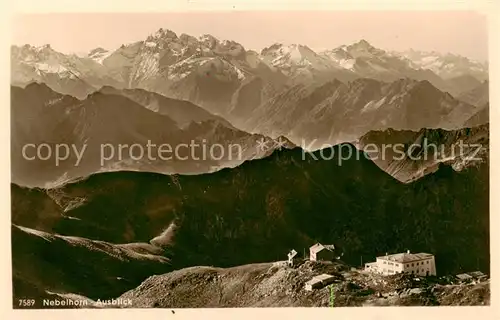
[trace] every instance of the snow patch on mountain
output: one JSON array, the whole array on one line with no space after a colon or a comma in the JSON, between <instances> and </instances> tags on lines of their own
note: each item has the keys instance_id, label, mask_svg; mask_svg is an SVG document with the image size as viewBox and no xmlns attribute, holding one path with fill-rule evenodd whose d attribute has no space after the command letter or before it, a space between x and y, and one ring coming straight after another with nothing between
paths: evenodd
<instances>
[{"instance_id":1,"label":"snow patch on mountain","mask_svg":"<svg viewBox=\"0 0 500 320\"><path fill-rule=\"evenodd\" d=\"M101 48L98 48L91 50L87 57L93 60L102 65L104 60L108 57L113 53L113 51L109 51L105 49Z\"/></svg>"},{"instance_id":2,"label":"snow patch on mountain","mask_svg":"<svg viewBox=\"0 0 500 320\"><path fill-rule=\"evenodd\" d=\"M262 50L260 57L261 57L262 61L271 67L277 68L281 70L286 74L290 75L297 73L303 73L305 69L310 69L319 71L338 68L338 64L330 58L318 54L308 47L303 45L297 44L285 45L277 43L269 47Z\"/></svg>"},{"instance_id":3,"label":"snow patch on mountain","mask_svg":"<svg viewBox=\"0 0 500 320\"><path fill-rule=\"evenodd\" d=\"M190 57L172 65L168 69L168 80L179 80L184 78L191 74L192 71L198 66L202 66L206 63L213 59L213 58L198 57L194 55Z\"/></svg>"},{"instance_id":4,"label":"snow patch on mountain","mask_svg":"<svg viewBox=\"0 0 500 320\"><path fill-rule=\"evenodd\" d=\"M46 63L36 63L32 64L37 68L37 71L43 71L49 73L61 73L69 71L64 67L60 65L56 64L54 65L50 65Z\"/></svg>"},{"instance_id":5,"label":"snow patch on mountain","mask_svg":"<svg viewBox=\"0 0 500 320\"><path fill-rule=\"evenodd\" d=\"M155 53L151 54L143 55L143 59L141 59L137 67L136 72L134 76L134 80L148 79L157 75L159 67L159 53Z\"/></svg>"},{"instance_id":6,"label":"snow patch on mountain","mask_svg":"<svg viewBox=\"0 0 500 320\"><path fill-rule=\"evenodd\" d=\"M435 73L444 78L451 78L467 74L468 73L472 73L472 75L477 77L481 80L487 79L488 69L487 63L484 63L458 55L448 53L444 54L434 51L419 51L411 49L403 52L392 52L393 55L405 58L411 61L411 66L415 68L419 68L433 71Z\"/></svg>"},{"instance_id":7,"label":"snow patch on mountain","mask_svg":"<svg viewBox=\"0 0 500 320\"><path fill-rule=\"evenodd\" d=\"M52 49L50 45L45 45L37 47L28 45L25 45L21 47L12 46L11 50L12 62L19 68L26 66L30 67L33 72L32 76L33 80L37 79L34 77L42 76L45 74L56 74L58 77L63 78L76 79L81 76L83 71L77 66L80 58L75 55L65 55ZM17 72L14 72L13 77L18 76Z\"/></svg>"},{"instance_id":8,"label":"snow patch on mountain","mask_svg":"<svg viewBox=\"0 0 500 320\"><path fill-rule=\"evenodd\" d=\"M385 104L386 97L383 97L383 98L377 101L378 100L373 100L368 102L361 110L361 111L359 112L364 113L368 111L373 111L378 109ZM393 102L394 98L397 98L395 97L392 98L391 103Z\"/></svg>"}]
</instances>

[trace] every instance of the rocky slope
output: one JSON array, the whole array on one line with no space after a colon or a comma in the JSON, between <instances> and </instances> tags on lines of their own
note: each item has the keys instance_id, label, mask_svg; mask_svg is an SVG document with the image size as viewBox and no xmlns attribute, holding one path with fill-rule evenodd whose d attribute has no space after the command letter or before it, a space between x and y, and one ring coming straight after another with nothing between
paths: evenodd
<instances>
[{"instance_id":1,"label":"rocky slope","mask_svg":"<svg viewBox=\"0 0 500 320\"><path fill-rule=\"evenodd\" d=\"M481 306L490 304L490 282L488 278L478 283L459 283L455 277L417 277L410 275L402 275L384 276L368 273L351 268L341 262L330 263L305 261L293 268L285 266L283 262L251 264L229 268L204 267L200 266L187 268L147 278L142 284L113 299L130 302L117 308L165 308L286 307L322 307L379 306ZM85 301L88 308L103 308L98 300L75 294L40 293L37 297L68 299L75 301ZM335 277L331 286L308 291L304 290L305 282L318 275L326 273Z\"/></svg>"},{"instance_id":2,"label":"rocky slope","mask_svg":"<svg viewBox=\"0 0 500 320\"><path fill-rule=\"evenodd\" d=\"M254 264L224 269L209 267L192 267L149 278L136 288L119 296L133 301L132 307L186 308L207 307L331 307L333 302L333 307L360 306L402 306L489 305L490 300L489 281L476 284L454 284L448 280L434 277L420 278L407 275L382 276L357 270L350 270L347 266L340 263L319 263L307 261L296 268L291 268L279 263ZM324 273L335 276L332 295L328 287L308 291L304 290L305 282L315 276Z\"/></svg>"},{"instance_id":3,"label":"rocky slope","mask_svg":"<svg viewBox=\"0 0 500 320\"><path fill-rule=\"evenodd\" d=\"M489 128L487 124L475 127L451 131L440 129L423 129L419 131L399 131L391 129L383 131L371 131L357 141L359 147L367 152L372 160L382 169L397 179L406 183L420 178L425 175L436 171L441 163L446 163L458 172L470 166L476 166L486 161L489 155Z\"/></svg>"}]
</instances>

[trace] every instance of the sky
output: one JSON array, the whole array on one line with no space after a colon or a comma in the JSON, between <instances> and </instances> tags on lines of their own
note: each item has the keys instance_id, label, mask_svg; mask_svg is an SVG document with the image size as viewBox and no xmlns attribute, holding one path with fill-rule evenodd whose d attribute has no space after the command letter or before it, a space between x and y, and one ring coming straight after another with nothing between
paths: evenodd
<instances>
[{"instance_id":1,"label":"sky","mask_svg":"<svg viewBox=\"0 0 500 320\"><path fill-rule=\"evenodd\" d=\"M426 51L450 52L481 61L488 60L488 25L486 16L472 11L374 11L370 12L356 11L232 11L206 12L136 13L63 13L19 15L13 18L12 43L18 45L29 44L37 46L49 44L56 50L66 53L85 53L99 46L108 49L117 49L120 45L142 40L160 28L173 30L178 36L184 33L197 37L203 34L210 34L222 40L233 40L239 42L247 49L260 50L277 42L288 44L297 43L306 45L315 50L331 49L344 44L349 44L364 39L380 49L402 51L410 48Z\"/></svg>"}]
</instances>

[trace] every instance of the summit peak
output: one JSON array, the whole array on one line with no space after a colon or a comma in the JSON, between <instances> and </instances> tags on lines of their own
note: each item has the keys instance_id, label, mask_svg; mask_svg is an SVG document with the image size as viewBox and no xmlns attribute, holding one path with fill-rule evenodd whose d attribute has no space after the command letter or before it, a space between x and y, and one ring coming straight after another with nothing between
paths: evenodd
<instances>
[{"instance_id":1,"label":"summit peak","mask_svg":"<svg viewBox=\"0 0 500 320\"><path fill-rule=\"evenodd\" d=\"M158 38L175 39L177 38L177 34L173 31L168 29L159 28L154 34L153 37Z\"/></svg>"},{"instance_id":2,"label":"summit peak","mask_svg":"<svg viewBox=\"0 0 500 320\"><path fill-rule=\"evenodd\" d=\"M362 39L357 42L351 45L351 47L361 48L366 49L373 48L373 47L367 40L363 39Z\"/></svg>"}]
</instances>

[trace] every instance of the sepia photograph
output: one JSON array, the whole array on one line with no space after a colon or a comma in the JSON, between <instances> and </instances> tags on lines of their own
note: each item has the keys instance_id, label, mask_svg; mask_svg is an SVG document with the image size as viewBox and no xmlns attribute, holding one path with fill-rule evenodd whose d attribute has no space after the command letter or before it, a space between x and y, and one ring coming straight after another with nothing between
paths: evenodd
<instances>
[{"instance_id":1,"label":"sepia photograph","mask_svg":"<svg viewBox=\"0 0 500 320\"><path fill-rule=\"evenodd\" d=\"M305 308L475 306L490 306L490 89L487 15L476 11L396 11L384 10L234 11L215 10L175 12L84 12L16 14L11 21L10 66L10 234L13 309L100 309L149 308L167 309L213 308Z\"/></svg>"}]
</instances>

